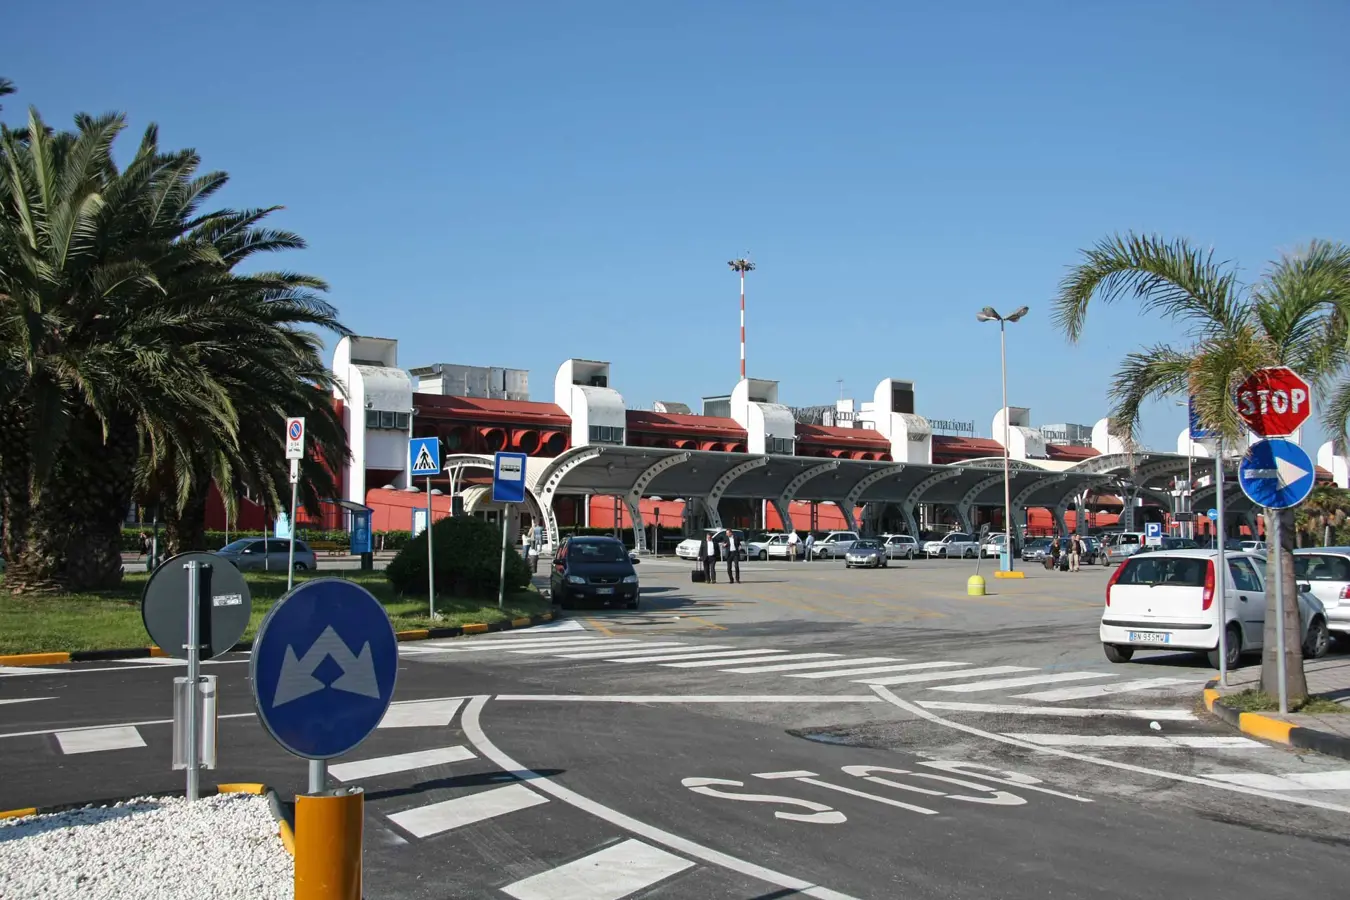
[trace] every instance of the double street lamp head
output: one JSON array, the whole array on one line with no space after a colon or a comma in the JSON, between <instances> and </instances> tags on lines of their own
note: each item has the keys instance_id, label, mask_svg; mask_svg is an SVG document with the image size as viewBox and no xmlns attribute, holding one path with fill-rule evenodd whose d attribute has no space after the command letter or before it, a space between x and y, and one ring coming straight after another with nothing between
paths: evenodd
<instances>
[{"instance_id":1,"label":"double street lamp head","mask_svg":"<svg viewBox=\"0 0 1350 900\"><path fill-rule=\"evenodd\" d=\"M989 321L1012 322L1016 322L1026 315L1029 311L1029 306L1023 306L1007 316L1002 316L990 306L986 306L976 314L977 321L984 322Z\"/></svg>"}]
</instances>

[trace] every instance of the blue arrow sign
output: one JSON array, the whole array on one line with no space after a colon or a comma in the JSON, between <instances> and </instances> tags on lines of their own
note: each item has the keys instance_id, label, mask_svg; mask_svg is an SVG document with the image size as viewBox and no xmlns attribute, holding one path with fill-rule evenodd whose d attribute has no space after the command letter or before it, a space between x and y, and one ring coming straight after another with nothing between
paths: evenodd
<instances>
[{"instance_id":1,"label":"blue arrow sign","mask_svg":"<svg viewBox=\"0 0 1350 900\"><path fill-rule=\"evenodd\" d=\"M523 453L497 452L494 459L493 502L502 503L523 503L525 499L525 476L527 455Z\"/></svg>"},{"instance_id":2,"label":"blue arrow sign","mask_svg":"<svg viewBox=\"0 0 1350 900\"><path fill-rule=\"evenodd\" d=\"M1238 471L1239 482L1245 494L1256 504L1267 508L1282 509L1296 506L1304 500L1312 490L1315 480L1315 467L1309 455L1295 443L1281 439L1269 439L1253 443L1240 463Z\"/></svg>"},{"instance_id":3,"label":"blue arrow sign","mask_svg":"<svg viewBox=\"0 0 1350 900\"><path fill-rule=\"evenodd\" d=\"M275 740L291 753L309 759L327 759L345 754L362 742L378 725L392 700L397 672L398 653L396 635L382 604L363 587L341 579L325 578L304 583L278 601L261 623L249 663L255 706L259 719Z\"/></svg>"},{"instance_id":4,"label":"blue arrow sign","mask_svg":"<svg viewBox=\"0 0 1350 900\"><path fill-rule=\"evenodd\" d=\"M420 477L437 476L441 473L440 458L440 443L438 437L410 439L408 453L410 471L411 477Z\"/></svg>"},{"instance_id":5,"label":"blue arrow sign","mask_svg":"<svg viewBox=\"0 0 1350 900\"><path fill-rule=\"evenodd\" d=\"M1207 513L1207 517L1212 521L1217 521L1218 517L1218 511L1214 508L1210 508Z\"/></svg>"}]
</instances>

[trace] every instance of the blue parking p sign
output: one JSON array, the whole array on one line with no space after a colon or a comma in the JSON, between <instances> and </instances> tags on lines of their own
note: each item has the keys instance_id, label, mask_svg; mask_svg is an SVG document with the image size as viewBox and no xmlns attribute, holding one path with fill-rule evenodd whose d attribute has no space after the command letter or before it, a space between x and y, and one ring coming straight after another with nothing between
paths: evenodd
<instances>
[{"instance_id":1,"label":"blue parking p sign","mask_svg":"<svg viewBox=\"0 0 1350 900\"><path fill-rule=\"evenodd\" d=\"M525 499L525 476L527 455L523 453L499 452L495 454L493 484L493 503L523 503Z\"/></svg>"}]
</instances>

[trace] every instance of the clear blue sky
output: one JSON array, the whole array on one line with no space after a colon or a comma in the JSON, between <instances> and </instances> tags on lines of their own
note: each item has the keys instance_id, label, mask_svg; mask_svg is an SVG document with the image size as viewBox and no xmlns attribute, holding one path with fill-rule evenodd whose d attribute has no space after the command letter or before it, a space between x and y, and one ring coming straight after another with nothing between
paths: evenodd
<instances>
[{"instance_id":1,"label":"clear blue sky","mask_svg":"<svg viewBox=\"0 0 1350 900\"><path fill-rule=\"evenodd\" d=\"M1170 331L1126 307L1093 310L1083 344L1068 347L1047 315L1057 281L1080 248L1115 230L1137 229L1193 238L1256 273L1267 260L1314 237L1350 240L1350 125L1344 91L1350 80L1350 5L1341 0L1095 3L1065 2L914 4L888 0L637 3L620 0L405 3L302 2L13 4L0 35L0 72L20 86L2 115L12 123L30 102L62 126L75 111L126 110L136 131L154 119L167 146L192 146L234 179L224 200L233 205L285 204L276 221L305 235L312 248L285 263L328 279L347 325L360 333L398 338L404 366L443 361L529 368L534 399L550 399L555 367L569 355L608 360L630 407L729 391L738 375L737 284L725 261L747 249L759 266L749 286L749 374L778 380L788 404L833 402L839 378L861 400L883 376L915 379L922 414L974 420L983 434L999 404L997 328L973 320L980 305L1033 310L1011 333L1011 403L1033 407L1034 423L1091 422L1105 413L1107 381L1121 355ZM1171 447L1184 415L1160 407L1144 421L1147 442Z\"/></svg>"}]
</instances>

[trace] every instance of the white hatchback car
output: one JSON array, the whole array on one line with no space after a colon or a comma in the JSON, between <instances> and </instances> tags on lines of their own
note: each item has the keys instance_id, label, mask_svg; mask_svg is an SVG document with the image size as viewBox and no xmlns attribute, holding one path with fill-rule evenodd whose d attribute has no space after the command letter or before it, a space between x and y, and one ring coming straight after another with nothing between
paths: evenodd
<instances>
[{"instance_id":1,"label":"white hatchback car","mask_svg":"<svg viewBox=\"0 0 1350 900\"><path fill-rule=\"evenodd\" d=\"M922 552L916 539L910 535L896 534L887 534L882 536L883 546L888 559L903 558L911 561L917 555Z\"/></svg>"},{"instance_id":2,"label":"white hatchback car","mask_svg":"<svg viewBox=\"0 0 1350 900\"><path fill-rule=\"evenodd\" d=\"M846 553L859 538L856 532L829 532L825 537L816 541L812 548L812 558L817 559L834 559L843 558Z\"/></svg>"},{"instance_id":3,"label":"white hatchback car","mask_svg":"<svg viewBox=\"0 0 1350 900\"><path fill-rule=\"evenodd\" d=\"M1330 631L1343 639L1350 639L1350 547L1300 548L1294 551L1294 568L1296 581L1302 589L1306 584L1308 590L1320 601L1325 609Z\"/></svg>"},{"instance_id":4,"label":"white hatchback car","mask_svg":"<svg viewBox=\"0 0 1350 900\"><path fill-rule=\"evenodd\" d=\"M1210 665L1219 668L1220 604L1216 603L1216 578L1214 551L1178 550L1136 554L1125 559L1108 582L1099 633L1107 659L1118 664L1130 661L1136 649L1194 651L1207 652ZM1242 654L1262 648L1267 601L1264 579L1265 557L1251 553L1227 552L1229 576L1226 580L1227 665L1236 668ZM1329 645L1328 623L1323 605L1308 591L1298 592L1305 658L1316 658L1325 654Z\"/></svg>"}]
</instances>

